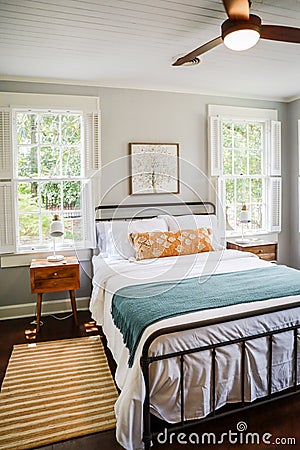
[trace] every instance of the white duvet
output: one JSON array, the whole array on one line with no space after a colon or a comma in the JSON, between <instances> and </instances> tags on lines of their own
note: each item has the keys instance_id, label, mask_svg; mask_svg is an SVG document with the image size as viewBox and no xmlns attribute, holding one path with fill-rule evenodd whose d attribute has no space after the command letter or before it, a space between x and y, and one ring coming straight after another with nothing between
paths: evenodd
<instances>
[{"instance_id":1,"label":"white duvet","mask_svg":"<svg viewBox=\"0 0 300 450\"><path fill-rule=\"evenodd\" d=\"M109 347L117 364L115 379L121 393L115 406L117 421L117 441L128 450L143 448L142 439L142 408L144 396L144 387L140 364L140 358L144 342L151 333L160 328L185 323L227 316L248 311L257 310L273 305L292 304L300 300L300 296L292 296L196 312L163 320L148 327L144 332L136 352L133 367L128 367L129 352L123 343L122 335L114 325L110 311L113 294L123 286L168 280L176 280L210 274L247 270L271 265L250 253L227 250L177 257L171 257L143 261L109 260L96 255L93 259L94 274L92 296L90 306L93 319L102 327L107 339ZM159 337L151 346L151 354L158 354L240 337L283 327L300 321L300 307L288 310L196 329L180 333L180 340L176 334ZM178 422L180 418L180 368L177 358L156 362L151 365L151 409L154 414L169 422ZM207 351L185 357L184 373L185 401L185 419L193 419L206 416L211 410L210 390L211 386L211 353ZM239 344L217 350L216 369L217 388L216 393L216 404L218 408L228 403L241 401L239 380L241 351ZM267 394L267 363L268 345L265 337L247 343L246 356L246 372L245 393L246 401L251 401ZM292 384L293 335L290 331L275 336L273 343L273 391L285 389Z\"/></svg>"}]
</instances>

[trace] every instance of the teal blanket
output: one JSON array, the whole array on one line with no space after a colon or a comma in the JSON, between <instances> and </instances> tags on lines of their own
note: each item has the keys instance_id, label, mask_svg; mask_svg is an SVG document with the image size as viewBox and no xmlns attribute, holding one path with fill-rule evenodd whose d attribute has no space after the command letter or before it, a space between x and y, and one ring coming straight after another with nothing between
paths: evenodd
<instances>
[{"instance_id":1,"label":"teal blanket","mask_svg":"<svg viewBox=\"0 0 300 450\"><path fill-rule=\"evenodd\" d=\"M143 284L125 287L118 290L114 295L112 301L112 316L115 324L122 334L125 345L128 347L130 355L128 363L130 368L133 364L135 352L143 332L147 326L160 320L197 311L228 306L242 303L246 303L300 294L300 271L284 266L274 265L270 267L255 269L238 272L220 274L174 281Z\"/></svg>"}]
</instances>

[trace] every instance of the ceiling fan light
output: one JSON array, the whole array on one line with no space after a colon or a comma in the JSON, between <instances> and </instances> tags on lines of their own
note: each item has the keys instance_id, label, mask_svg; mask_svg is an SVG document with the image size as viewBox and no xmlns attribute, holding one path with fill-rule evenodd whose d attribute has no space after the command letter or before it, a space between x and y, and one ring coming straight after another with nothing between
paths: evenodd
<instances>
[{"instance_id":1,"label":"ceiling fan light","mask_svg":"<svg viewBox=\"0 0 300 450\"><path fill-rule=\"evenodd\" d=\"M237 51L241 51L246 50L254 46L258 42L260 38L261 28L261 20L259 16L249 14L249 20L233 20L227 19L222 25L222 38L225 46L233 50Z\"/></svg>"},{"instance_id":2,"label":"ceiling fan light","mask_svg":"<svg viewBox=\"0 0 300 450\"><path fill-rule=\"evenodd\" d=\"M245 29L241 30L234 31L226 35L223 40L226 47L232 50L237 51L241 51L249 49L257 44L260 38L260 34L258 31L250 29Z\"/></svg>"}]
</instances>

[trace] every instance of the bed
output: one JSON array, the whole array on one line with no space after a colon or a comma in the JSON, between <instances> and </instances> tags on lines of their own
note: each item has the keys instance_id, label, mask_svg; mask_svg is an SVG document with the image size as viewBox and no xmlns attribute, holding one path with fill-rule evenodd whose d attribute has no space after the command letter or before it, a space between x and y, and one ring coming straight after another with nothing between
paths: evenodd
<instances>
[{"instance_id":1,"label":"bed","mask_svg":"<svg viewBox=\"0 0 300 450\"><path fill-rule=\"evenodd\" d=\"M271 401L278 392L288 396L299 392L300 377L299 370L300 361L298 356L300 316L300 276L298 271L275 265L249 253L224 249L224 234L216 217L214 205L204 202L183 205L171 205L137 206L147 216L142 219L135 214L133 205L122 208L101 207L105 217L98 223L100 254L93 257L94 277L90 308L93 318L102 328L117 366L115 380L121 392L115 407L117 422L117 440L126 450L149 448L155 435L151 427L151 414L179 428L193 421L207 420L217 414L224 405L233 404L240 408L253 407L253 400ZM151 232L154 237L158 232L172 237L176 231L177 219L182 229L198 229L199 225L212 231L211 240L212 250L171 256L136 259L140 247L132 247L133 239ZM175 310L175 298L181 299L200 286L202 298L207 297L202 309L196 310L193 300L185 302L183 315ZM132 339L136 323L126 323L132 316L144 315L145 323ZM155 302L169 313L157 319L154 310ZM269 292L264 278L266 274L276 289ZM261 278L255 293L249 280ZM230 291L241 292L239 299L230 300ZM242 287L234 290L234 283L242 281ZM288 281L286 287L280 286L280 279ZM191 228L189 214L197 224ZM257 294L263 289L263 300ZM132 237L130 243L124 235ZM133 216L135 220L123 221Z\"/></svg>"}]
</instances>

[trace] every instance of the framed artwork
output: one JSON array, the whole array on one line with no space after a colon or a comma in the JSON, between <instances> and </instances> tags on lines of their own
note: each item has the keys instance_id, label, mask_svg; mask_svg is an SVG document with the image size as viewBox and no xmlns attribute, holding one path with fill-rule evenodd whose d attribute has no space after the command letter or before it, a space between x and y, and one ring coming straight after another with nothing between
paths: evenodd
<instances>
[{"instance_id":1,"label":"framed artwork","mask_svg":"<svg viewBox=\"0 0 300 450\"><path fill-rule=\"evenodd\" d=\"M129 143L131 172L130 177L130 194L152 194L179 193L179 143L168 143L164 144L154 143Z\"/></svg>"}]
</instances>

